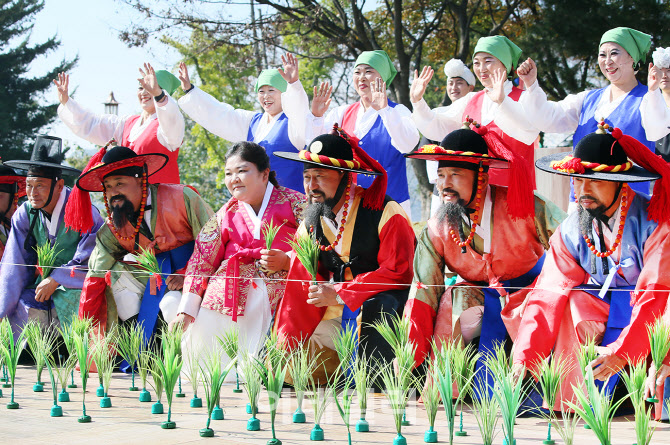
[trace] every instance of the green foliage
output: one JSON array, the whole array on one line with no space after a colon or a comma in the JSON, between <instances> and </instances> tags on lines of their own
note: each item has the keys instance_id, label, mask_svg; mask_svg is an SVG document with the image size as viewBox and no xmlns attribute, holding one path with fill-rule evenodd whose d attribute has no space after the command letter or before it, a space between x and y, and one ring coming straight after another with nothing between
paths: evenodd
<instances>
[{"instance_id":1,"label":"green foliage","mask_svg":"<svg viewBox=\"0 0 670 445\"><path fill-rule=\"evenodd\" d=\"M514 444L514 429L516 418L522 403L527 393L527 385L524 385L523 380L515 378L511 362L503 346L499 344L493 352L486 357L486 365L490 370L493 376L494 383L493 394L500 408L503 431L507 443Z\"/></svg>"},{"instance_id":2,"label":"green foliage","mask_svg":"<svg viewBox=\"0 0 670 445\"><path fill-rule=\"evenodd\" d=\"M589 366L586 370L585 383L584 381L585 388L581 388L573 385L578 404L568 401L567 404L592 430L602 445L611 445L611 423L616 411L621 404L626 400L628 396L623 397L618 401L613 403L611 395L607 393L605 384L602 390L598 389L593 378L593 371Z\"/></svg>"},{"instance_id":3,"label":"green foliage","mask_svg":"<svg viewBox=\"0 0 670 445\"><path fill-rule=\"evenodd\" d=\"M256 359L257 372L267 390L269 401L273 439L276 440L275 427L275 421L278 404L289 365L289 355L284 341L280 338L275 331L270 336L266 338L265 345L266 354L264 358L264 362Z\"/></svg>"},{"instance_id":4,"label":"green foliage","mask_svg":"<svg viewBox=\"0 0 670 445\"><path fill-rule=\"evenodd\" d=\"M51 88L51 82L60 71L67 72L73 68L77 60L63 60L42 76L27 77L27 75L33 62L54 52L61 46L55 35L43 42L30 45L29 41L36 15L44 8L43 0L4 0L2 6L0 16L0 80L0 122L5 123L0 128L0 152L5 160L20 159L29 159L32 146L30 142L41 129L53 122L56 116L57 104L44 105L40 99Z\"/></svg>"},{"instance_id":5,"label":"green foliage","mask_svg":"<svg viewBox=\"0 0 670 445\"><path fill-rule=\"evenodd\" d=\"M327 385L322 389L314 379L310 379L308 398L310 399L314 413L314 424L320 424L322 418L328 406L332 402L334 395L334 389L333 385Z\"/></svg>"},{"instance_id":6,"label":"green foliage","mask_svg":"<svg viewBox=\"0 0 670 445\"><path fill-rule=\"evenodd\" d=\"M284 222L276 227L271 219L270 223L264 222L261 229L262 235L265 242L265 246L267 250L272 250L272 244L279 230L283 226Z\"/></svg>"},{"instance_id":7,"label":"green foliage","mask_svg":"<svg viewBox=\"0 0 670 445\"><path fill-rule=\"evenodd\" d=\"M65 366L61 363L61 359L56 359L56 354L53 353L58 349L59 343L57 339L58 330L54 327L50 327L45 330L42 341L44 346L40 349L40 353L45 361L50 379L54 405L57 405L58 384L58 380L60 381L62 388L65 388L70 370L67 366L68 361L74 364L74 360L67 360ZM49 344L53 344L51 348L48 347ZM71 369L75 369L73 364Z\"/></svg>"},{"instance_id":8,"label":"green foliage","mask_svg":"<svg viewBox=\"0 0 670 445\"><path fill-rule=\"evenodd\" d=\"M256 416L258 409L258 402L261 390L261 376L259 373L259 368L256 364L256 360L250 352L246 351L239 355L238 365L245 382L244 387L248 398L252 413L252 417Z\"/></svg>"},{"instance_id":9,"label":"green foliage","mask_svg":"<svg viewBox=\"0 0 670 445\"><path fill-rule=\"evenodd\" d=\"M313 233L296 233L295 240L290 240L289 244L300 262L311 276L314 283L316 279L318 271L318 262L320 250L319 245Z\"/></svg>"},{"instance_id":10,"label":"green foliage","mask_svg":"<svg viewBox=\"0 0 670 445\"><path fill-rule=\"evenodd\" d=\"M142 389L146 389L148 376L151 370L151 362L152 352L148 349L143 348L138 355L137 366L139 376L142 383Z\"/></svg>"},{"instance_id":11,"label":"green foliage","mask_svg":"<svg viewBox=\"0 0 670 445\"><path fill-rule=\"evenodd\" d=\"M205 353L200 364L200 373L202 376L208 415L207 427L208 429L212 412L219 402L221 388L229 372L236 365L237 357L232 358L226 367L222 369L221 350L219 347L214 347Z\"/></svg>"},{"instance_id":12,"label":"green foliage","mask_svg":"<svg viewBox=\"0 0 670 445\"><path fill-rule=\"evenodd\" d=\"M203 357L203 350L191 344L188 350L187 360L184 361L185 369L184 373L189 380L193 391L193 397L197 397L199 382L202 378L201 367L199 360L202 355Z\"/></svg>"},{"instance_id":13,"label":"green foliage","mask_svg":"<svg viewBox=\"0 0 670 445\"><path fill-rule=\"evenodd\" d=\"M116 356L117 330L115 326L107 334L94 337L93 345L93 349L91 353L96 366L101 383L104 389L105 396L107 396L115 364Z\"/></svg>"},{"instance_id":14,"label":"green foliage","mask_svg":"<svg viewBox=\"0 0 670 445\"><path fill-rule=\"evenodd\" d=\"M652 359L657 370L660 368L670 348L670 325L666 324L663 319L658 317L653 324L647 327L650 345L650 351Z\"/></svg>"},{"instance_id":15,"label":"green foliage","mask_svg":"<svg viewBox=\"0 0 670 445\"><path fill-rule=\"evenodd\" d=\"M499 419L500 406L495 396L490 395L483 380L477 385L473 385L469 388L472 400L473 413L476 419L484 445L492 445L497 432L496 431Z\"/></svg>"},{"instance_id":16,"label":"green foliage","mask_svg":"<svg viewBox=\"0 0 670 445\"><path fill-rule=\"evenodd\" d=\"M181 351L181 342L183 330L178 326L173 329L164 328L161 333L161 339L162 355L154 355L152 363L152 376L155 383L158 378L165 392L168 405L168 416L167 421L170 422L171 416L171 409L175 386L179 377L183 363ZM156 389L157 397L160 402L160 397L158 389Z\"/></svg>"},{"instance_id":17,"label":"green foliage","mask_svg":"<svg viewBox=\"0 0 670 445\"><path fill-rule=\"evenodd\" d=\"M353 355L356 351L357 343L357 335L354 328L339 329L337 333L333 338L333 342L340 362L335 374L329 383L331 385L334 399L339 413L347 428L349 445L351 445L350 422L351 405L353 401L354 391L352 387L354 384L353 378L348 369L353 361Z\"/></svg>"},{"instance_id":18,"label":"green foliage","mask_svg":"<svg viewBox=\"0 0 670 445\"><path fill-rule=\"evenodd\" d=\"M300 343L291 351L290 358L289 370L296 395L298 409L301 409L303 400L313 373L316 369L318 359L321 354L314 356L310 353L309 342Z\"/></svg>"},{"instance_id":19,"label":"green foliage","mask_svg":"<svg viewBox=\"0 0 670 445\"><path fill-rule=\"evenodd\" d=\"M550 413L553 413L553 407L555 406L557 397L560 390L562 381L565 375L569 372L570 368L569 362L559 355L542 360L540 364L536 368L535 377L539 384L542 391L543 398L550 409Z\"/></svg>"},{"instance_id":20,"label":"green foliage","mask_svg":"<svg viewBox=\"0 0 670 445\"><path fill-rule=\"evenodd\" d=\"M641 359L635 363L631 363L627 372L621 374L633 406L635 411L635 431L638 445L647 445L651 443L651 439L656 428L655 426L650 427L651 421L651 407L647 410L644 396L646 379L646 359Z\"/></svg>"},{"instance_id":21,"label":"green foliage","mask_svg":"<svg viewBox=\"0 0 670 445\"><path fill-rule=\"evenodd\" d=\"M49 276L57 260L57 257L63 250L57 250L57 241L52 245L50 241L47 240L44 244L38 245L35 248L37 255L37 262L38 264L37 269L41 277L45 278Z\"/></svg>"},{"instance_id":22,"label":"green foliage","mask_svg":"<svg viewBox=\"0 0 670 445\"><path fill-rule=\"evenodd\" d=\"M6 317L0 320L0 354L2 355L4 364L6 365L12 387L11 401L14 402L14 390L15 380L19 357L23 348L23 343L26 336L26 331L24 328L18 337L15 341L11 326L10 320Z\"/></svg>"},{"instance_id":23,"label":"green foliage","mask_svg":"<svg viewBox=\"0 0 670 445\"><path fill-rule=\"evenodd\" d=\"M216 337L223 351L229 358L231 361L237 357L239 349L239 329L235 326L223 333L223 335Z\"/></svg>"},{"instance_id":24,"label":"green foliage","mask_svg":"<svg viewBox=\"0 0 670 445\"><path fill-rule=\"evenodd\" d=\"M36 364L37 382L41 384L41 375L46 364L46 356L52 354L56 346L57 337L55 329L49 328L43 329L39 321L31 318L26 324L23 331L32 356Z\"/></svg>"},{"instance_id":25,"label":"green foliage","mask_svg":"<svg viewBox=\"0 0 670 445\"><path fill-rule=\"evenodd\" d=\"M594 339L588 337L583 344L580 344L580 348L577 357L580 370L584 378L586 378L587 372L588 365L594 360L598 357L597 346Z\"/></svg>"},{"instance_id":26,"label":"green foliage","mask_svg":"<svg viewBox=\"0 0 670 445\"><path fill-rule=\"evenodd\" d=\"M80 373L82 384L82 400L83 416L86 416L85 403L86 387L92 362L92 358L89 352L90 330L80 330L86 325L83 323L79 323L76 327L80 329L75 330L73 336L73 343L80 369ZM73 318L73 326L75 325L74 320L78 320Z\"/></svg>"}]
</instances>

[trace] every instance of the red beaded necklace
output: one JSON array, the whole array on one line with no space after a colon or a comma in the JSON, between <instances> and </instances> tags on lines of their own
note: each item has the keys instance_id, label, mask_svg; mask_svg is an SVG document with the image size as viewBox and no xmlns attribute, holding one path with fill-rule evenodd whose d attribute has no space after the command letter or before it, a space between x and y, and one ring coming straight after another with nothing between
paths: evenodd
<instances>
[{"instance_id":1,"label":"red beaded necklace","mask_svg":"<svg viewBox=\"0 0 670 445\"><path fill-rule=\"evenodd\" d=\"M342 214L343 216L340 222L339 229L334 242L327 246L319 245L320 251L330 251L334 249L339 243L343 235L343 234L347 220L349 204L349 200L351 192L352 178L350 174L349 177L344 198L343 210ZM313 230L313 227L309 229Z\"/></svg>"},{"instance_id":2,"label":"red beaded necklace","mask_svg":"<svg viewBox=\"0 0 670 445\"><path fill-rule=\"evenodd\" d=\"M451 228L449 232L451 236L453 241L460 247L464 247L469 244L472 240L475 234L476 228L478 224L479 220L479 215L481 204L481 196L483 188L483 180L482 175L483 171L483 167L480 166L478 171L477 182L477 189L475 201L475 211L473 215L471 229L469 235L465 241L460 241L456 230L452 229Z\"/></svg>"},{"instance_id":3,"label":"red beaded necklace","mask_svg":"<svg viewBox=\"0 0 670 445\"><path fill-rule=\"evenodd\" d=\"M629 203L627 197L627 189L625 186L622 191L620 219L616 237L615 240L610 249L604 252L597 251L595 246L588 236L583 235L584 240L591 251L596 257L605 258L611 256L617 249L621 241L627 213L629 208Z\"/></svg>"},{"instance_id":4,"label":"red beaded necklace","mask_svg":"<svg viewBox=\"0 0 670 445\"><path fill-rule=\"evenodd\" d=\"M132 236L123 236L118 232L111 219L111 214L106 193L104 190L104 183L103 186L103 196L107 214L108 215L107 224L117 238L118 239L126 241L135 239L140 229L144 216L147 199L147 176L145 171L142 178L142 198L138 220L134 228L134 232Z\"/></svg>"}]
</instances>

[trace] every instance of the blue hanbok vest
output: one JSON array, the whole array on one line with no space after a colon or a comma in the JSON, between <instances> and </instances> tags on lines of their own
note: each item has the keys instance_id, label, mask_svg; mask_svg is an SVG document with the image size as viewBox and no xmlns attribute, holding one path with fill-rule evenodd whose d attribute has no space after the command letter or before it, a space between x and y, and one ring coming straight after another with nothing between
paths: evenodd
<instances>
[{"instance_id":1,"label":"blue hanbok vest","mask_svg":"<svg viewBox=\"0 0 670 445\"><path fill-rule=\"evenodd\" d=\"M288 118L283 112L277 120L270 131L258 144L264 147L270 159L271 167L276 173L279 185L299 192L304 194L303 175L303 164L274 156L273 152L280 151L297 152L305 147L295 147L291 142L288 135ZM247 141L254 141L254 136L261 120L264 116L264 113L257 113L252 119L248 132Z\"/></svg>"}]
</instances>

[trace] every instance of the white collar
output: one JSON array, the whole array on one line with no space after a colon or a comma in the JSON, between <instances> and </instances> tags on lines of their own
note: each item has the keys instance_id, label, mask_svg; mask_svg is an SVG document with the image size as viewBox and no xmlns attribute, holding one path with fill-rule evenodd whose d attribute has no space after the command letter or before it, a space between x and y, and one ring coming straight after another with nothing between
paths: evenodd
<instances>
[{"instance_id":1,"label":"white collar","mask_svg":"<svg viewBox=\"0 0 670 445\"><path fill-rule=\"evenodd\" d=\"M39 212L41 218L43 222L47 228L50 236L55 237L57 233L59 220L64 206L65 200L65 196L67 193L67 188L64 187L61 191L57 202L51 215L50 221L44 216L43 212Z\"/></svg>"},{"instance_id":2,"label":"white collar","mask_svg":"<svg viewBox=\"0 0 670 445\"><path fill-rule=\"evenodd\" d=\"M150 116L142 123L140 123L142 119L141 115L135 122L129 134L129 141L133 141L137 139L144 131L147 127L153 120L157 118L157 114L155 113Z\"/></svg>"},{"instance_id":3,"label":"white collar","mask_svg":"<svg viewBox=\"0 0 670 445\"><path fill-rule=\"evenodd\" d=\"M272 129L278 120L284 113L283 111L273 117L268 114L270 113L264 112L262 117L261 117L260 121L256 127L254 134L254 142L258 143L264 139L269 133Z\"/></svg>"},{"instance_id":4,"label":"white collar","mask_svg":"<svg viewBox=\"0 0 670 445\"><path fill-rule=\"evenodd\" d=\"M268 181L265 192L261 207L258 214L256 214L252 207L247 203L242 201L238 201L243 205L254 227L250 227L254 239L260 239L261 235L261 221L264 214L266 210L271 196L274 189L274 187L272 183Z\"/></svg>"}]
</instances>

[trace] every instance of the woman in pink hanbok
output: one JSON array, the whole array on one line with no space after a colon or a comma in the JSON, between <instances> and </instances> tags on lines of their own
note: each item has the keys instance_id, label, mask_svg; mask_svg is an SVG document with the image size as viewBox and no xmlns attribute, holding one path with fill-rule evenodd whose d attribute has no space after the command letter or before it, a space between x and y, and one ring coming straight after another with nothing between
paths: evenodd
<instances>
[{"instance_id":1,"label":"woman in pink hanbok","mask_svg":"<svg viewBox=\"0 0 670 445\"><path fill-rule=\"evenodd\" d=\"M292 239L301 219L306 197L302 194L277 185L275 174L269 167L269 158L262 146L252 142L238 142L227 153L225 167L225 184L233 197L204 225L196 240L194 252L188 263L181 301L171 324L183 323L185 356L188 357L188 350L205 352L218 344L216 338L234 326L239 330L240 348L255 354L260 350L271 325L274 313L284 293L289 262L288 253L291 249L287 241ZM266 250L265 229L270 223L280 227L270 249Z\"/></svg>"}]
</instances>

